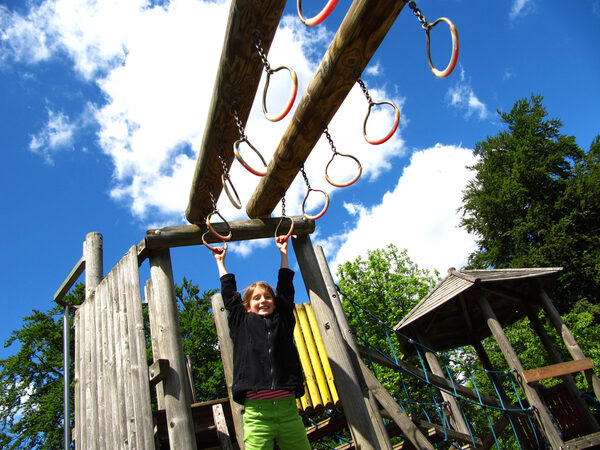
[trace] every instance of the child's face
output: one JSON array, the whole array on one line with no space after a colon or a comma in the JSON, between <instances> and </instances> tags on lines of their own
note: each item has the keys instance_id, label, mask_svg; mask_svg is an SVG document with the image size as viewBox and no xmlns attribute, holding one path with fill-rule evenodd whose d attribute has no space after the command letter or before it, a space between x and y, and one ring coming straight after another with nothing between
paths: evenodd
<instances>
[{"instance_id":1,"label":"child's face","mask_svg":"<svg viewBox=\"0 0 600 450\"><path fill-rule=\"evenodd\" d=\"M272 296L269 291L265 289L260 286L256 286L253 292L249 303L248 312L250 312L261 315L267 315L272 313L275 309L275 305L274 300Z\"/></svg>"}]
</instances>

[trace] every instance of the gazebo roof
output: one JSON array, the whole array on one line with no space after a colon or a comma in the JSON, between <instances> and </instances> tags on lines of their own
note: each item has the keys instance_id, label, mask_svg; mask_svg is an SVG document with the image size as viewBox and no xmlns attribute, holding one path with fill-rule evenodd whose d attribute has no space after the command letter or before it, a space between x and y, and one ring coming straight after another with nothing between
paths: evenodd
<instances>
[{"instance_id":1,"label":"gazebo roof","mask_svg":"<svg viewBox=\"0 0 600 450\"><path fill-rule=\"evenodd\" d=\"M428 347L438 351L451 349L471 344L475 340L482 340L491 334L478 305L477 296L482 290L503 327L521 319L526 313L523 303L528 303L537 308L540 285L548 292L562 267L548 268L499 269L483 270L458 270L450 268L447 276L396 325L395 330L416 340L416 329L428 338Z\"/></svg>"}]
</instances>

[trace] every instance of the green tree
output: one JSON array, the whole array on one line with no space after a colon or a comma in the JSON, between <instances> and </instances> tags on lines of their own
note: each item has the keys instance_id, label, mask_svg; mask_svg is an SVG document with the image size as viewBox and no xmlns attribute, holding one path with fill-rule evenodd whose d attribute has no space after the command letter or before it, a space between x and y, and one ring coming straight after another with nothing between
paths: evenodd
<instances>
[{"instance_id":1,"label":"green tree","mask_svg":"<svg viewBox=\"0 0 600 450\"><path fill-rule=\"evenodd\" d=\"M22 328L13 332L5 344L6 349L14 345L17 350L14 355L0 361L0 447L12 449L17 448L34 448L57 449L63 448L63 363L62 307L56 306L45 313L35 310L28 316L24 318ZM77 305L83 301L85 295L83 285L79 285L64 300L70 304Z\"/></svg>"},{"instance_id":2,"label":"green tree","mask_svg":"<svg viewBox=\"0 0 600 450\"><path fill-rule=\"evenodd\" d=\"M532 95L530 99L519 99L509 113L499 111L501 122L506 123L507 129L475 145L475 154L480 158L473 168L476 176L468 185L463 197L461 226L477 237L477 248L469 257L469 268L506 268L562 266L564 270L558 281L553 297L557 307L563 313L573 308L578 301L581 311L597 304L597 293L600 289L600 137L595 139L589 152L584 152L576 145L574 137L561 134L562 121L548 118L546 109L542 105L543 97Z\"/></svg>"},{"instance_id":3,"label":"green tree","mask_svg":"<svg viewBox=\"0 0 600 450\"><path fill-rule=\"evenodd\" d=\"M176 286L175 291L178 300L180 327L182 336L184 353L190 357L196 397L198 402L228 397L223 366L218 342L218 338L213 320L211 305L211 297L217 290L206 291L200 295L198 286L183 278L181 286Z\"/></svg>"},{"instance_id":4,"label":"green tree","mask_svg":"<svg viewBox=\"0 0 600 450\"><path fill-rule=\"evenodd\" d=\"M344 263L338 267L339 286L344 302L344 307L350 326L356 335L356 341L360 344L372 346L389 357L393 356L390 342L396 355L401 356L401 350L397 340L390 328L394 326L433 288L439 279L438 273L432 274L429 270L419 268L409 257L406 250L400 251L391 243L385 249L368 250L366 260L359 256L353 261ZM400 382L398 372L381 367L376 368L379 380L395 395L400 395Z\"/></svg>"}]
</instances>

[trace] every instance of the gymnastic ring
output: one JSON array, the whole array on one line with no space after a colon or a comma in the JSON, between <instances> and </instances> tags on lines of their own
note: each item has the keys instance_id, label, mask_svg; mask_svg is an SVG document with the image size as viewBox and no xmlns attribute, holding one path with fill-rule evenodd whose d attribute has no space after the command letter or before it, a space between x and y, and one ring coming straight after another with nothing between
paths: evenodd
<instances>
[{"instance_id":1,"label":"gymnastic ring","mask_svg":"<svg viewBox=\"0 0 600 450\"><path fill-rule=\"evenodd\" d=\"M303 215L306 219L311 220L316 220L320 218L324 215L328 208L329 204L329 197L327 193L322 190L309 188L302 204L302 209ZM309 215L305 212L305 204L307 200L309 195L311 191L317 192L321 192L325 197L325 204L322 210L318 214L313 216Z\"/></svg>"},{"instance_id":2,"label":"gymnastic ring","mask_svg":"<svg viewBox=\"0 0 600 450\"><path fill-rule=\"evenodd\" d=\"M229 177L222 174L221 179L224 190L228 197L231 202L235 208L240 209L242 208L242 204L238 194ZM230 192L229 186L232 190Z\"/></svg>"},{"instance_id":3,"label":"gymnastic ring","mask_svg":"<svg viewBox=\"0 0 600 450\"><path fill-rule=\"evenodd\" d=\"M234 142L233 148L234 146L234 153L236 157L243 166L249 171L253 174L258 176L262 176L266 175L266 170L267 164L262 156L258 150L245 138L242 138ZM245 162L241 155L239 151L239 145L244 142L259 156L259 157L265 167L265 171L260 171L253 168Z\"/></svg>"},{"instance_id":4,"label":"gymnastic ring","mask_svg":"<svg viewBox=\"0 0 600 450\"><path fill-rule=\"evenodd\" d=\"M325 20L333 10L337 4L339 0L329 0L325 6L318 14L313 17L308 19L304 17L302 13L301 0L297 0L297 9L300 20L307 26L311 27L319 24Z\"/></svg>"},{"instance_id":5,"label":"gymnastic ring","mask_svg":"<svg viewBox=\"0 0 600 450\"><path fill-rule=\"evenodd\" d=\"M230 240L232 236L232 230L229 224L219 212L215 210L208 215L205 221L209 231L210 231L213 236L222 241L225 242ZM215 231L210 222L210 218L214 215L216 215L221 218L223 222L227 227L228 231L228 235L222 235Z\"/></svg>"},{"instance_id":6,"label":"gymnastic ring","mask_svg":"<svg viewBox=\"0 0 600 450\"><path fill-rule=\"evenodd\" d=\"M334 153L330 160L326 166L325 171L325 177L328 182L332 185L336 187L347 187L355 183L360 177L362 173L362 167L360 161L354 156L337 152ZM328 169L330 165L333 161L336 155L340 155L339 156L353 159L358 165L358 172L356 176L348 182L340 183L335 182L329 177L328 173Z\"/></svg>"},{"instance_id":7,"label":"gymnastic ring","mask_svg":"<svg viewBox=\"0 0 600 450\"><path fill-rule=\"evenodd\" d=\"M282 66L275 69L270 69L267 74L262 100L262 104L264 115L269 121L276 122L284 118L290 111L294 103L297 94L298 82L296 72L292 69L286 66ZM276 72L283 69L287 70L290 74L292 82L292 86L288 100L285 106L279 114L272 114L268 113L266 104L267 98L267 92L271 75Z\"/></svg>"},{"instance_id":8,"label":"gymnastic ring","mask_svg":"<svg viewBox=\"0 0 600 450\"><path fill-rule=\"evenodd\" d=\"M210 231L206 231L202 236L202 241L205 246L214 253L220 253L221 251L220 249L222 248L227 249L227 242L224 242L224 247L212 247L206 242L205 237L209 232Z\"/></svg>"},{"instance_id":9,"label":"gymnastic ring","mask_svg":"<svg viewBox=\"0 0 600 450\"><path fill-rule=\"evenodd\" d=\"M295 227L293 219L290 218L286 216L282 216L275 230L275 237L277 240L278 236L278 232L279 228L283 222L284 219L287 218L289 219L291 223L290 228L287 234L285 235L280 235L283 236L283 242L287 241L292 234L294 230Z\"/></svg>"},{"instance_id":10,"label":"gymnastic ring","mask_svg":"<svg viewBox=\"0 0 600 450\"><path fill-rule=\"evenodd\" d=\"M443 78L449 75L455 67L458 59L459 49L459 39L456 27L448 18L442 17L430 24L426 29L427 45L427 56L430 67L434 75L439 78ZM449 26L452 38L452 52L450 60L446 68L442 72L435 68L431 59L430 50L430 30L441 21L446 22Z\"/></svg>"},{"instance_id":11,"label":"gymnastic ring","mask_svg":"<svg viewBox=\"0 0 600 450\"><path fill-rule=\"evenodd\" d=\"M373 145L378 145L383 143L390 139L397 129L399 124L400 117L400 113L398 108L393 102L387 101L380 102L370 102L368 112L365 118L363 126L363 136L367 142ZM380 105L385 105L383 104L391 105L394 109L394 121L393 125L391 129L386 136L379 140L375 139L370 139L367 135L366 129L368 120L373 106Z\"/></svg>"}]
</instances>

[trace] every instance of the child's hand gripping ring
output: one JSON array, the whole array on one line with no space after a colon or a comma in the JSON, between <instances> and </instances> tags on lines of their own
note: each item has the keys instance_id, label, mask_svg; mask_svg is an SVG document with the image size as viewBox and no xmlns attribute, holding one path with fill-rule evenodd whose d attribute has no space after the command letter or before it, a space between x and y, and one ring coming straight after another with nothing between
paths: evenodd
<instances>
[{"instance_id":1,"label":"child's hand gripping ring","mask_svg":"<svg viewBox=\"0 0 600 450\"><path fill-rule=\"evenodd\" d=\"M215 237L221 241L225 243L225 248L227 248L227 242L232 238L232 232L231 228L229 224L219 212L215 210L206 217L206 223L208 230L203 234L202 239L204 245L208 248L215 253L218 253L222 250L218 250L218 248L212 247L207 243L205 237L209 232ZM211 224L210 220L213 215L216 215L221 218L223 222L226 226L228 231L228 235L221 235L215 230Z\"/></svg>"},{"instance_id":2,"label":"child's hand gripping ring","mask_svg":"<svg viewBox=\"0 0 600 450\"><path fill-rule=\"evenodd\" d=\"M292 234L294 230L295 225L293 219L290 218L285 216L282 216L276 227L275 232L275 236L273 236L277 239L281 237L281 242L283 242L287 241ZM290 228L287 234L285 235L279 234L279 229L283 222L286 218L290 220Z\"/></svg>"},{"instance_id":3,"label":"child's hand gripping ring","mask_svg":"<svg viewBox=\"0 0 600 450\"><path fill-rule=\"evenodd\" d=\"M298 85L297 75L294 70L286 66L282 66L275 69L271 69L267 71L267 75L263 92L262 103L264 115L270 121L275 122L279 121L285 117L291 109L296 97ZM288 99L286 104L279 114L272 114L268 113L266 104L267 92L269 85L271 75L283 69L289 71L292 82L292 85Z\"/></svg>"}]
</instances>

